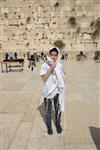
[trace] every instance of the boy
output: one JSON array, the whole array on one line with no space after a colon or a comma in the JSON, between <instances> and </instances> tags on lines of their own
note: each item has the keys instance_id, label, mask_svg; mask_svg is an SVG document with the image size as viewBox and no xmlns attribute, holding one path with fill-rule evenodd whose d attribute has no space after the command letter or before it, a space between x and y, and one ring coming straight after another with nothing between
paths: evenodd
<instances>
[{"instance_id":1,"label":"boy","mask_svg":"<svg viewBox=\"0 0 100 150\"><path fill-rule=\"evenodd\" d=\"M60 124L61 120L61 111L65 110L64 109L64 75L62 71L62 65L63 64L59 63L60 52L58 48L56 47L55 47L49 50L49 57L47 57L47 61L41 66L40 75L41 76L43 81L44 81L43 94L44 96L45 110L46 113L45 114L47 129L48 129L47 131L49 135L53 134L53 132L51 122L51 113L52 101L54 102L55 112L55 121L57 133L61 133L62 132L62 128Z\"/></svg>"}]
</instances>

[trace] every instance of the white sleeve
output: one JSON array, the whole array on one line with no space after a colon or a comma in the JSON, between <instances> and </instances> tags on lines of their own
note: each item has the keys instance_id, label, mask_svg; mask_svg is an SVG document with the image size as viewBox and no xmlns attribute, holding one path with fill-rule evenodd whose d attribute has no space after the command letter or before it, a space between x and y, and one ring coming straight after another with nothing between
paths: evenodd
<instances>
[{"instance_id":1,"label":"white sleeve","mask_svg":"<svg viewBox=\"0 0 100 150\"><path fill-rule=\"evenodd\" d=\"M44 75L47 71L47 68L45 64L44 63L41 67L40 72L40 76Z\"/></svg>"},{"instance_id":2,"label":"white sleeve","mask_svg":"<svg viewBox=\"0 0 100 150\"><path fill-rule=\"evenodd\" d=\"M63 66L60 62L60 69L63 70Z\"/></svg>"}]
</instances>

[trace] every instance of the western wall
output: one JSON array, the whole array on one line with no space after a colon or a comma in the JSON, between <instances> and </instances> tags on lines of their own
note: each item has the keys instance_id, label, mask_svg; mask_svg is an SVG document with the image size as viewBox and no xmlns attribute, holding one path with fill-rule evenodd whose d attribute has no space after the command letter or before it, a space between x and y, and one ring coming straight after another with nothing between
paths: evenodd
<instances>
[{"instance_id":1,"label":"western wall","mask_svg":"<svg viewBox=\"0 0 100 150\"><path fill-rule=\"evenodd\" d=\"M28 52L26 51L36 52L47 51L53 44L56 40L61 40L65 45L63 49L61 49L61 50L69 53L72 58L73 58L74 54L79 53L77 52L81 50L83 51L91 58L96 50L100 50L100 0L1 0L0 5L0 28L1 32L0 41L0 52L12 51L13 52L15 51L19 53Z\"/></svg>"}]
</instances>

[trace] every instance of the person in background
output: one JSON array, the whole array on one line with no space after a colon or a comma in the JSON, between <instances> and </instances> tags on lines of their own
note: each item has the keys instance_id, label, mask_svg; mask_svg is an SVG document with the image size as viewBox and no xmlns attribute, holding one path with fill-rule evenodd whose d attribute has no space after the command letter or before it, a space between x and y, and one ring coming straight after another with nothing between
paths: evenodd
<instances>
[{"instance_id":1,"label":"person in background","mask_svg":"<svg viewBox=\"0 0 100 150\"><path fill-rule=\"evenodd\" d=\"M6 52L4 58L6 60L10 59L9 58L9 56L8 52Z\"/></svg>"},{"instance_id":2,"label":"person in background","mask_svg":"<svg viewBox=\"0 0 100 150\"><path fill-rule=\"evenodd\" d=\"M14 54L15 59L17 59L17 53L15 51Z\"/></svg>"}]
</instances>

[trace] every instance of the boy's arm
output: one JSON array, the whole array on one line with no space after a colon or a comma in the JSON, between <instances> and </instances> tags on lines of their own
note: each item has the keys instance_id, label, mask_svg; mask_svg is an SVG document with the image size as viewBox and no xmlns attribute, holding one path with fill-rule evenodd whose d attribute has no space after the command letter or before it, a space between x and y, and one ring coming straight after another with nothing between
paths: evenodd
<instances>
[{"instance_id":1,"label":"boy's arm","mask_svg":"<svg viewBox=\"0 0 100 150\"><path fill-rule=\"evenodd\" d=\"M61 63L61 69L64 74L65 76L66 74L64 67L63 67Z\"/></svg>"},{"instance_id":2,"label":"boy's arm","mask_svg":"<svg viewBox=\"0 0 100 150\"><path fill-rule=\"evenodd\" d=\"M48 70L46 74L42 75L42 78L44 82L47 81L47 80L49 76L53 71L56 66L56 64L52 64L50 68Z\"/></svg>"},{"instance_id":3,"label":"boy's arm","mask_svg":"<svg viewBox=\"0 0 100 150\"><path fill-rule=\"evenodd\" d=\"M63 67L63 72L65 76L66 74L66 73Z\"/></svg>"}]
</instances>

